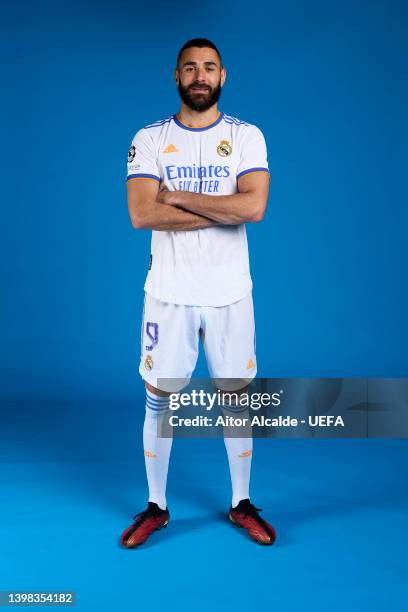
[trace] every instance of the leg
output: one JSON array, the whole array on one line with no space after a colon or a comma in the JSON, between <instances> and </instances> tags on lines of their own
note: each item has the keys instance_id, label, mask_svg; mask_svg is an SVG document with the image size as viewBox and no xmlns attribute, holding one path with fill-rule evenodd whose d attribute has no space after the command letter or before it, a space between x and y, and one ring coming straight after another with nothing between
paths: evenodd
<instances>
[{"instance_id":1,"label":"leg","mask_svg":"<svg viewBox=\"0 0 408 612\"><path fill-rule=\"evenodd\" d=\"M146 413L143 432L144 453L149 491L149 500L158 504L163 509L167 508L165 493L169 460L172 443L171 431L163 433L162 429L164 424L169 404L168 398L171 391L176 391L188 381L195 366L198 354L198 327L197 310L189 307L161 302L146 294L142 324L140 373L144 379L146 388Z\"/></svg>"},{"instance_id":2,"label":"leg","mask_svg":"<svg viewBox=\"0 0 408 612\"><path fill-rule=\"evenodd\" d=\"M143 440L146 471L149 490L148 509L134 517L135 522L122 533L121 541L124 546L132 548L141 544L156 530L166 526L170 518L166 502L166 485L169 461L172 442L171 431L163 432L162 427L166 420L166 413L169 408L169 393L178 390L187 384L195 365L198 353L198 335L199 323L196 310L183 306L161 302L146 294L142 323L140 372L145 381L146 391L146 408L143 432Z\"/></svg>"},{"instance_id":3,"label":"leg","mask_svg":"<svg viewBox=\"0 0 408 612\"><path fill-rule=\"evenodd\" d=\"M251 294L240 301L220 309L214 309L210 312L205 334L207 359L211 374L217 386L231 396L231 400L224 403L224 415L228 414L237 418L247 419L240 431L235 428L224 428L224 437L230 468L232 488L232 503L229 513L231 522L245 529L252 539L261 544L273 544L277 534L272 526L259 516L258 509L249 500L249 487L252 452L252 433L248 408L240 406L239 395L245 392L244 385L256 375L255 338L255 331L252 298ZM230 392L236 390L237 398Z\"/></svg>"},{"instance_id":4,"label":"leg","mask_svg":"<svg viewBox=\"0 0 408 612\"><path fill-rule=\"evenodd\" d=\"M252 428L250 422L250 414L247 406L240 406L240 396L246 393L248 386L233 393L229 392L223 395L224 402L222 410L224 417L228 417L235 423L240 422L244 423L240 426L234 425L225 425L223 429L224 437L224 441L227 453L231 478L232 492L232 507L236 507L242 499L249 499L249 488L253 448Z\"/></svg>"},{"instance_id":5,"label":"leg","mask_svg":"<svg viewBox=\"0 0 408 612\"><path fill-rule=\"evenodd\" d=\"M160 435L169 405L168 395L146 383L146 408L143 432L143 442L146 472L149 492L149 502L155 503L163 510L167 509L166 496L166 487L169 461L172 444L172 437L163 437ZM153 393L150 389L154 389Z\"/></svg>"},{"instance_id":6,"label":"leg","mask_svg":"<svg viewBox=\"0 0 408 612\"><path fill-rule=\"evenodd\" d=\"M224 439L227 452L230 470L232 487L232 504L235 508L241 499L249 498L249 486L253 446L249 412L247 407L239 406L239 395L247 391L248 384L254 377L256 373L255 338L254 318L252 296L248 295L240 301L225 307L205 309L204 346L210 373L217 388L225 392L224 416L234 419L244 419L244 425L239 428L232 426L224 426Z\"/></svg>"},{"instance_id":7,"label":"leg","mask_svg":"<svg viewBox=\"0 0 408 612\"><path fill-rule=\"evenodd\" d=\"M146 407L143 431L143 440L145 463L149 492L149 497L147 509L134 517L134 523L124 531L121 537L121 543L128 548L134 548L144 543L153 532L166 526L170 520L170 516L167 506L165 494L169 460L172 443L172 438L159 437L158 433L161 427L161 422L165 417L169 405L168 394L164 394L150 385L149 386L159 393L153 393L148 389L146 383Z\"/></svg>"}]
</instances>

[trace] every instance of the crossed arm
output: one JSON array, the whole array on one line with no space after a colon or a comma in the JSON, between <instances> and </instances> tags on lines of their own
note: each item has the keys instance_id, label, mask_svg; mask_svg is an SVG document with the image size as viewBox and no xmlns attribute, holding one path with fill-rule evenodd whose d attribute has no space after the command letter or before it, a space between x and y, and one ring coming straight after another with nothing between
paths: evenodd
<instances>
[{"instance_id":1,"label":"crossed arm","mask_svg":"<svg viewBox=\"0 0 408 612\"><path fill-rule=\"evenodd\" d=\"M162 231L193 230L218 225L235 225L247 222L257 222L262 219L266 206L269 188L269 175L265 172L255 172L241 176L238 180L238 193L230 196L214 196L183 191L159 191L159 185L157 181L146 179L131 179L127 181L128 203L129 213L133 227L151 229Z\"/></svg>"}]
</instances>

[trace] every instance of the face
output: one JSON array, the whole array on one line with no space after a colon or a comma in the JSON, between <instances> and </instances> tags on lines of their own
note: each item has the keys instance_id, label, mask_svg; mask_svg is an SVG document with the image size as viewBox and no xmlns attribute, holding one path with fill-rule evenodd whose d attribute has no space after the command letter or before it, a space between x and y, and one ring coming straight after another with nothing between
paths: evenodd
<instances>
[{"instance_id":1,"label":"face","mask_svg":"<svg viewBox=\"0 0 408 612\"><path fill-rule=\"evenodd\" d=\"M202 48L192 47L183 51L178 66L175 71L175 78L180 96L184 103L194 111L203 112L207 110L217 103L221 93L221 89L224 84L226 76L225 69L221 68L219 57L215 50L210 48Z\"/></svg>"}]
</instances>

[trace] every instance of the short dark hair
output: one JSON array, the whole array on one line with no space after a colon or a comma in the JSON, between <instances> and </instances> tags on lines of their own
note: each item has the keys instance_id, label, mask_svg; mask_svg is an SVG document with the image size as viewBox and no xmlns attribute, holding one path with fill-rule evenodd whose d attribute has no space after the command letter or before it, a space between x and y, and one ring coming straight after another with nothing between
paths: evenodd
<instances>
[{"instance_id":1,"label":"short dark hair","mask_svg":"<svg viewBox=\"0 0 408 612\"><path fill-rule=\"evenodd\" d=\"M178 67L181 56L184 50L192 47L205 48L207 47L215 50L219 58L221 66L222 68L222 60L221 55L218 49L215 44L211 41L205 38L195 38L188 41L183 45L178 54L177 58L176 67Z\"/></svg>"}]
</instances>

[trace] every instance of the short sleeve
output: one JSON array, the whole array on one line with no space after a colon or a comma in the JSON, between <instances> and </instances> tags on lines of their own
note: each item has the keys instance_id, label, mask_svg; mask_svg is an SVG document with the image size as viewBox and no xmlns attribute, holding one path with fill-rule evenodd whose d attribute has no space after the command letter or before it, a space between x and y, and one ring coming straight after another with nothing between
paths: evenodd
<instances>
[{"instance_id":1,"label":"short sleeve","mask_svg":"<svg viewBox=\"0 0 408 612\"><path fill-rule=\"evenodd\" d=\"M146 129L142 129L136 133L128 152L127 171L127 180L134 178L148 178L156 180L160 182L160 174L158 168L156 156L154 149L154 144Z\"/></svg>"},{"instance_id":2,"label":"short sleeve","mask_svg":"<svg viewBox=\"0 0 408 612\"><path fill-rule=\"evenodd\" d=\"M262 171L269 172L267 157L267 151L264 137L261 131L255 125L249 125L244 128L244 132L240 148L240 161L237 168L237 179L241 176L253 172Z\"/></svg>"}]
</instances>

